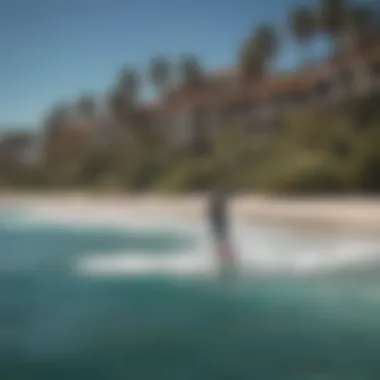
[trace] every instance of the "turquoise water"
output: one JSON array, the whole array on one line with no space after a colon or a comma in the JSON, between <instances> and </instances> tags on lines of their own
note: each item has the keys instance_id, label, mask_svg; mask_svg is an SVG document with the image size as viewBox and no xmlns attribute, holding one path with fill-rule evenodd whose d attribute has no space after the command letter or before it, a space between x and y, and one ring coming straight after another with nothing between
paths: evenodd
<instances>
[{"instance_id":1,"label":"turquoise water","mask_svg":"<svg viewBox=\"0 0 380 380\"><path fill-rule=\"evenodd\" d=\"M139 251L154 256L177 252L198 243L192 235L182 237L177 234L161 231L118 231L84 228L63 228L34 225L16 227L19 216L2 213L0 227L0 380L31 379L139 379L187 380L194 379L343 379L380 379L379 349L380 345L380 284L377 264L365 265L332 273L306 276L253 276L228 284L219 283L211 278L176 278L165 275L145 275L134 277L123 277L79 275L72 269L76 259L97 251L108 252L124 250L134 255Z\"/></svg>"}]
</instances>

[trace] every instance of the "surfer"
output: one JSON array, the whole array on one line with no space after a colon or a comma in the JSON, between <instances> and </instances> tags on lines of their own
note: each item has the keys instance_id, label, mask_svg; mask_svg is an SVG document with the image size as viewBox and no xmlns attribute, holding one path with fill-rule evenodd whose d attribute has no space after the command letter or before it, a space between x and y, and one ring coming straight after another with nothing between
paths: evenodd
<instances>
[{"instance_id":1,"label":"surfer","mask_svg":"<svg viewBox=\"0 0 380 380\"><path fill-rule=\"evenodd\" d=\"M218 188L211 193L209 207L209 218L213 236L215 243L215 253L221 268L221 276L229 275L234 268L234 259L230 243L229 230L228 204L228 197L225 191L220 188Z\"/></svg>"}]
</instances>

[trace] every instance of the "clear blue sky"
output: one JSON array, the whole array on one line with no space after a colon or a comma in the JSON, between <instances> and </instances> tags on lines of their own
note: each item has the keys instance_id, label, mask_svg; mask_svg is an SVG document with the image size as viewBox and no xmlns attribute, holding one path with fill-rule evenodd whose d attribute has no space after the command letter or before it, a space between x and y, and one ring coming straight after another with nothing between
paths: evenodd
<instances>
[{"instance_id":1,"label":"clear blue sky","mask_svg":"<svg viewBox=\"0 0 380 380\"><path fill-rule=\"evenodd\" d=\"M252 28L262 22L283 24L287 10L294 3L310 3L310 0L104 0L0 0L0 126L24 124L37 125L47 108L54 102L70 100L84 92L102 93L112 82L117 71L125 64L140 66L146 65L152 55L163 53L174 60L182 53L194 53L198 55L205 67L223 67L233 63L239 45ZM280 57L281 66L291 66L295 59L296 48L286 44Z\"/></svg>"}]
</instances>

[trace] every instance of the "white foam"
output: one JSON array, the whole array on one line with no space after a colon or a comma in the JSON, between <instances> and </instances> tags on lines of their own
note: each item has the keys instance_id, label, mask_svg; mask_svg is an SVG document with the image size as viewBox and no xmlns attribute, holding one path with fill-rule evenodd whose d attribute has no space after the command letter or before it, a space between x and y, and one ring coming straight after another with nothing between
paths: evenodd
<instances>
[{"instance_id":1,"label":"white foam","mask_svg":"<svg viewBox=\"0 0 380 380\"><path fill-rule=\"evenodd\" d=\"M100 227L124 229L133 228L155 228L189 232L197 237L199 245L192 251L184 251L169 255L155 255L142 252L95 252L86 255L73 264L74 270L83 275L143 275L159 274L181 276L211 276L217 272L218 264L213 255L213 249L205 223L196 222L162 216L139 213L135 210L105 209L90 208L86 212L73 208L65 210L61 207L56 209L51 206L45 208L41 206L29 209L23 224L51 224L71 226ZM307 234L259 228L236 224L233 233L236 256L242 274L251 274L255 272L278 273L288 272L301 274L341 268L380 259L380 240L373 241L345 236L312 236Z\"/></svg>"},{"instance_id":2,"label":"white foam","mask_svg":"<svg viewBox=\"0 0 380 380\"><path fill-rule=\"evenodd\" d=\"M131 254L115 253L113 254L99 254L80 260L77 264L76 268L80 273L90 275L120 275L120 274L133 276L152 275L156 274L178 276L195 276L214 275L216 272L216 263L209 257L202 258L191 255L187 255L181 254L173 256L166 255L157 257L147 254Z\"/></svg>"},{"instance_id":3,"label":"white foam","mask_svg":"<svg viewBox=\"0 0 380 380\"><path fill-rule=\"evenodd\" d=\"M380 260L380 244L367 242L341 242L328 246L306 246L296 249L283 250L281 245L271 244L257 244L253 246L248 243L250 239L240 240L236 250L236 257L240 274L245 276L259 272L270 274L282 273L305 274L339 269L366 262ZM141 252L120 252L94 253L81 258L76 264L76 269L82 274L97 276L104 275L108 276L121 274L133 276L159 275L176 276L216 276L218 269L218 263L213 254L211 245L205 241L195 250L191 252L180 252L176 254L156 256Z\"/></svg>"}]
</instances>

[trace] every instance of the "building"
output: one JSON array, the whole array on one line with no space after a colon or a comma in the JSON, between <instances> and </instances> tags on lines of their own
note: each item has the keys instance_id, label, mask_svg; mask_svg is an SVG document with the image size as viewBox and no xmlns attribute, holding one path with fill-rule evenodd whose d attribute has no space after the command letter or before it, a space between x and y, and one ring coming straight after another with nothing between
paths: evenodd
<instances>
[{"instance_id":1,"label":"building","mask_svg":"<svg viewBox=\"0 0 380 380\"><path fill-rule=\"evenodd\" d=\"M255 133L272 133L280 128L284 120L284 115L291 110L296 110L306 105L333 106L349 99L365 96L380 90L380 40L367 40L339 54L322 61L293 72L264 77L255 82L244 82L240 76L238 71L233 69L224 70L205 74L202 84L196 86L176 89L167 98L164 107L170 131L169 135L172 139L174 144L181 146L192 145L207 140L213 136L225 126L237 124L245 126L248 131Z\"/></svg>"}]
</instances>

